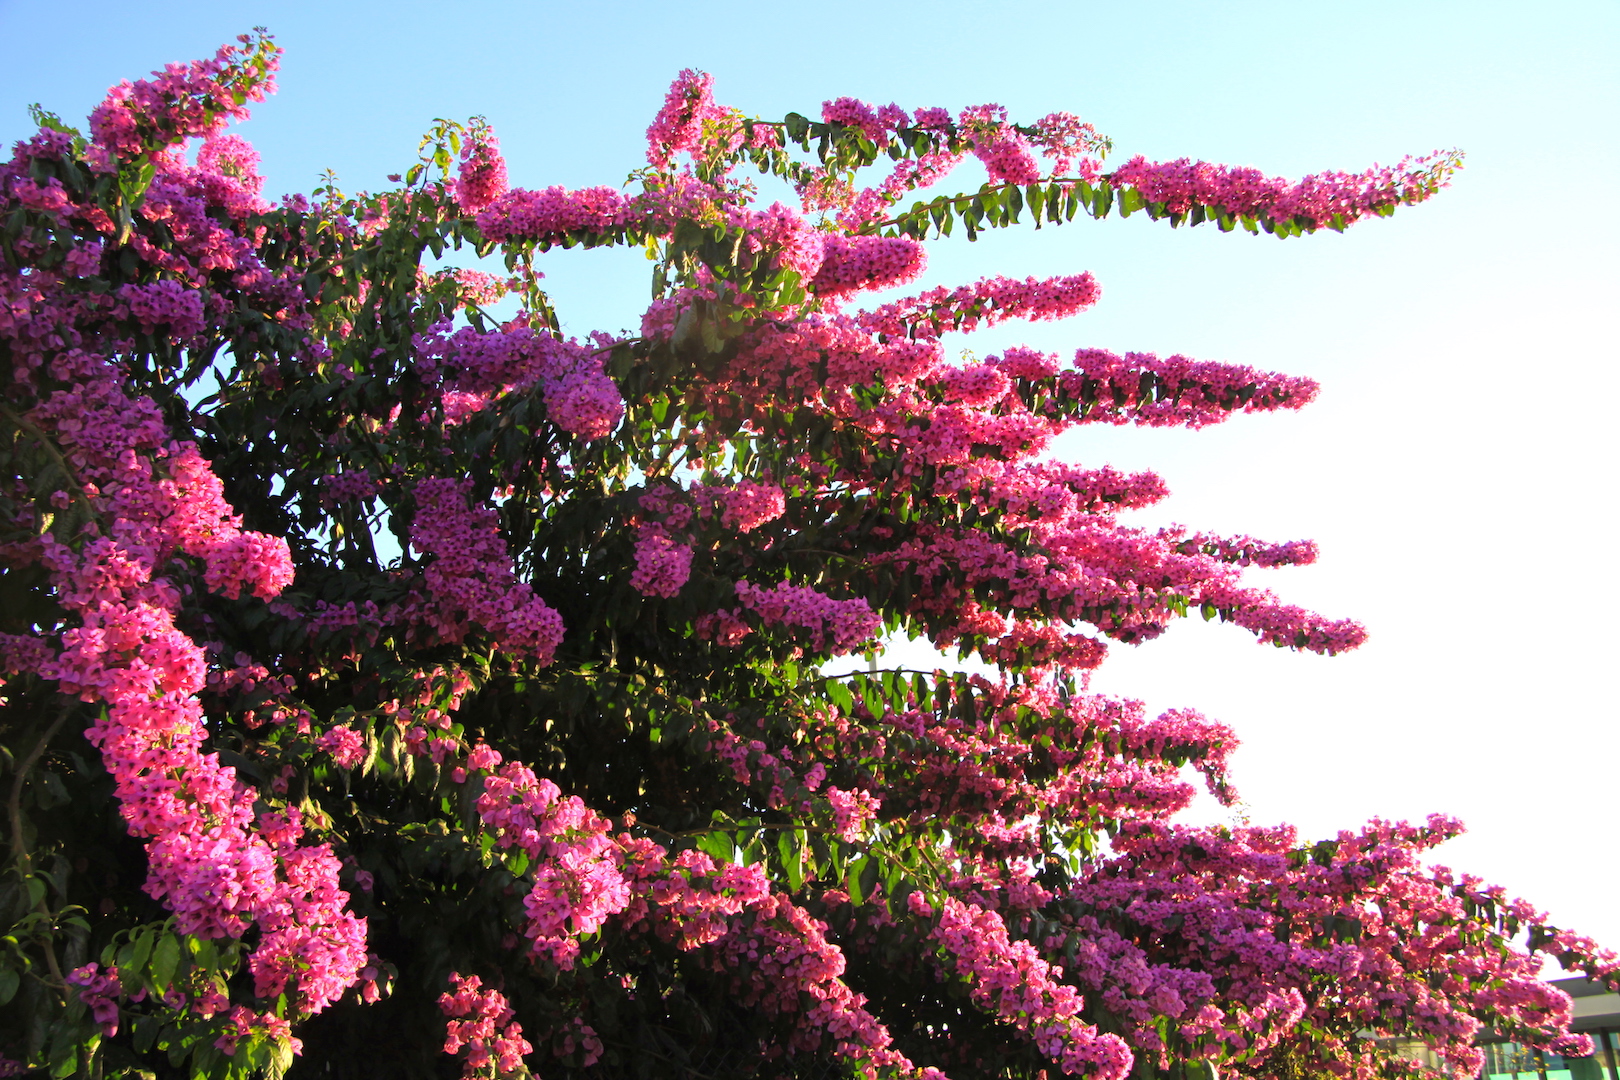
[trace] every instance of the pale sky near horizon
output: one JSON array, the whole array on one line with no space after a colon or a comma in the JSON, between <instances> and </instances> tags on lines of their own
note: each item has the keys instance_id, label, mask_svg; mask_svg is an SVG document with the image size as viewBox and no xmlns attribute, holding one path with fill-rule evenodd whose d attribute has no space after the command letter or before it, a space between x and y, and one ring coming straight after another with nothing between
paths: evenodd
<instances>
[{"instance_id":1,"label":"pale sky near horizon","mask_svg":"<svg viewBox=\"0 0 1620 1080\"><path fill-rule=\"evenodd\" d=\"M1104 292L1096 310L1062 324L1010 325L959 342L982 355L1009 344L1178 352L1318 378L1323 395L1304 412L1246 417L1200 432L1093 428L1065 438L1058 452L1072 460L1160 472L1173 496L1135 520L1322 544L1315 567L1250 574L1290 601L1366 623L1372 639L1357 653L1329 659L1258 646L1237 628L1186 623L1139 649L1115 645L1093 688L1221 718L1242 736L1235 777L1254 822L1292 821L1313 838L1380 817L1454 813L1472 828L1437 856L1549 908L1556 920L1620 949L1620 872L1610 779L1620 765L1615 622L1603 570L1616 539L1616 257L1620 250L1620 3L1193 3L1017 5L837 2L751 11L714 3L90 3L0 2L0 141L26 136L29 101L80 121L113 82L200 55L257 24L285 46L280 90L241 131L260 148L270 195L309 190L328 166L351 188L379 187L414 160L417 140L436 117L489 116L518 186L617 184L642 161L643 133L676 71L693 66L715 74L717 100L770 120L844 94L909 107L999 102L1026 121L1057 109L1077 112L1114 138L1117 156L1196 157L1294 176L1462 146L1468 167L1436 200L1348 231L1283 241L1120 219L933 244L926 286L985 276L1095 272ZM548 283L570 333L634 326L647 294L647 266L639 252L556 252L544 257ZM952 180L975 188L982 176L966 166Z\"/></svg>"}]
</instances>

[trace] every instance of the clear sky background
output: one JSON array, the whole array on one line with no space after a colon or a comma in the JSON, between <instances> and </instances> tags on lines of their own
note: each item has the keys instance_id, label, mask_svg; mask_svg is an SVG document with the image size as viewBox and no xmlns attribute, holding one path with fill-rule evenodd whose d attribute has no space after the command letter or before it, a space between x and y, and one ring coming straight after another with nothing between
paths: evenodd
<instances>
[{"instance_id":1,"label":"clear sky background","mask_svg":"<svg viewBox=\"0 0 1620 1080\"><path fill-rule=\"evenodd\" d=\"M1201 158L1294 176L1462 146L1468 167L1435 201L1349 230L1284 241L1120 219L934 244L927 286L984 276L1095 272L1104 295L1094 312L1060 325L1007 325L960 343L983 355L1007 344L1175 352L1312 376L1325 390L1304 412L1244 418L1199 433L1094 428L1064 439L1059 452L1074 461L1159 470L1174 494L1138 521L1321 542L1318 566L1250 574L1294 602L1366 623L1373 637L1358 653L1329 659L1258 646L1239 629L1188 622L1139 650L1116 645L1093 688L1217 716L1243 737L1235 778L1255 822L1292 821L1313 838L1380 817L1454 813L1472 830L1437 856L1549 908L1557 920L1620 948L1620 751L1616 683L1616 314L1620 309L1620 6L1614 0L1503 2L1040 3L849 2L751 7L730 3L44 3L0 0L0 140L27 135L26 103L38 101L76 123L115 81L198 56L257 24L286 47L278 93L241 130L262 152L269 195L309 190L329 166L349 189L379 187L413 161L418 138L435 117L489 116L518 186L616 184L642 162L644 132L676 71L693 66L715 74L717 100L771 120L843 94L910 107L1000 102L1025 121L1058 109L1076 112L1115 138L1118 154ZM543 267L569 332L634 327L647 295L647 265L639 252L552 252ZM959 186L975 188L983 175L964 167Z\"/></svg>"}]
</instances>

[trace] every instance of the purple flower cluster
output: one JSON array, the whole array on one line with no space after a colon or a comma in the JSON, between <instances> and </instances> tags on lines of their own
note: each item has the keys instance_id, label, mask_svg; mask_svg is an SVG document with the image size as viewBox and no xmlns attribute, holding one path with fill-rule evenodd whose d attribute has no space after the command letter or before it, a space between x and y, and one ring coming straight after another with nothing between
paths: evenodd
<instances>
[{"instance_id":1,"label":"purple flower cluster","mask_svg":"<svg viewBox=\"0 0 1620 1080\"><path fill-rule=\"evenodd\" d=\"M486 506L470 507L471 480L433 477L418 482L414 489L418 510L410 531L413 549L434 558L422 575L434 602L421 613L444 641L460 641L466 636L469 620L482 626L502 648L532 657L543 665L550 663L564 632L561 617L525 583L517 583L495 513Z\"/></svg>"}]
</instances>

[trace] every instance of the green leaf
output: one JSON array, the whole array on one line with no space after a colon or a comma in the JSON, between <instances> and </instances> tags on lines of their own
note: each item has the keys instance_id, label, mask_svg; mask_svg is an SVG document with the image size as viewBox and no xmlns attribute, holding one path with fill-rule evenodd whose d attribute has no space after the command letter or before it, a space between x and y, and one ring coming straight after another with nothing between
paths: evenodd
<instances>
[{"instance_id":1,"label":"green leaf","mask_svg":"<svg viewBox=\"0 0 1620 1080\"><path fill-rule=\"evenodd\" d=\"M917 708L925 711L933 709L933 698L928 681L920 671L912 675L912 687L917 700Z\"/></svg>"},{"instance_id":2,"label":"green leaf","mask_svg":"<svg viewBox=\"0 0 1620 1080\"><path fill-rule=\"evenodd\" d=\"M737 851L737 846L731 833L722 831L707 833L698 839L696 845L698 849L710 855L721 863L729 863L734 861Z\"/></svg>"},{"instance_id":3,"label":"green leaf","mask_svg":"<svg viewBox=\"0 0 1620 1080\"><path fill-rule=\"evenodd\" d=\"M863 896L870 897L877 882L881 865L880 860L873 856L867 856L858 873L860 891Z\"/></svg>"},{"instance_id":4,"label":"green leaf","mask_svg":"<svg viewBox=\"0 0 1620 1080\"><path fill-rule=\"evenodd\" d=\"M161 993L168 990L172 983L181 955L180 943L172 933L163 933L154 950L151 965L151 975L154 984Z\"/></svg>"},{"instance_id":5,"label":"green leaf","mask_svg":"<svg viewBox=\"0 0 1620 1080\"><path fill-rule=\"evenodd\" d=\"M784 128L787 139L803 145L807 144L811 125L809 119L796 112L791 112L784 117Z\"/></svg>"},{"instance_id":6,"label":"green leaf","mask_svg":"<svg viewBox=\"0 0 1620 1080\"><path fill-rule=\"evenodd\" d=\"M1094 217L1101 219L1106 217L1113 204L1114 193L1110 184L1103 180L1094 188L1092 200L1091 212Z\"/></svg>"},{"instance_id":7,"label":"green leaf","mask_svg":"<svg viewBox=\"0 0 1620 1080\"><path fill-rule=\"evenodd\" d=\"M294 1055L291 1042L284 1038L277 1038L271 1043L269 1048L270 1054L269 1073L272 1078L279 1078L290 1068L294 1060Z\"/></svg>"},{"instance_id":8,"label":"green leaf","mask_svg":"<svg viewBox=\"0 0 1620 1080\"><path fill-rule=\"evenodd\" d=\"M1038 184L1032 184L1027 188L1025 197L1035 222L1036 227L1040 228L1042 221L1042 214L1046 204L1046 189Z\"/></svg>"},{"instance_id":9,"label":"green leaf","mask_svg":"<svg viewBox=\"0 0 1620 1080\"><path fill-rule=\"evenodd\" d=\"M137 933L132 942L132 947L127 966L134 971L139 971L145 968L154 946L156 935L152 930L147 929Z\"/></svg>"},{"instance_id":10,"label":"green leaf","mask_svg":"<svg viewBox=\"0 0 1620 1080\"><path fill-rule=\"evenodd\" d=\"M888 712L880 686L868 680L862 689L862 700L868 710L874 718L881 718Z\"/></svg>"},{"instance_id":11,"label":"green leaf","mask_svg":"<svg viewBox=\"0 0 1620 1080\"><path fill-rule=\"evenodd\" d=\"M826 692L829 701L843 713L847 715L853 711L853 697L847 685L841 681L834 680L827 683Z\"/></svg>"},{"instance_id":12,"label":"green leaf","mask_svg":"<svg viewBox=\"0 0 1620 1080\"><path fill-rule=\"evenodd\" d=\"M857 906L865 902L862 883L863 875L867 865L871 860L869 856L863 854L851 861L846 868L844 880L845 887L853 903Z\"/></svg>"},{"instance_id":13,"label":"green leaf","mask_svg":"<svg viewBox=\"0 0 1620 1080\"><path fill-rule=\"evenodd\" d=\"M778 833L777 842L778 854L787 878L790 892L797 892L803 884L803 869L800 850L793 833L785 830Z\"/></svg>"},{"instance_id":14,"label":"green leaf","mask_svg":"<svg viewBox=\"0 0 1620 1080\"><path fill-rule=\"evenodd\" d=\"M20 983L20 977L19 972L11 968L0 969L0 1006L9 1003L15 995Z\"/></svg>"}]
</instances>

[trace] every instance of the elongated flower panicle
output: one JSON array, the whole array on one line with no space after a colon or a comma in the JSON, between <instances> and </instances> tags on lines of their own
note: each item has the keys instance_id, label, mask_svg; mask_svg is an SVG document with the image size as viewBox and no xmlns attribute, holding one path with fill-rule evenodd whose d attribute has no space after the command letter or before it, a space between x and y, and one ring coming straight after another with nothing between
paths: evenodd
<instances>
[{"instance_id":1,"label":"elongated flower panicle","mask_svg":"<svg viewBox=\"0 0 1620 1080\"><path fill-rule=\"evenodd\" d=\"M485 126L475 126L462 150L456 186L456 202L465 213L475 214L487 207L507 190L507 169L494 133Z\"/></svg>"},{"instance_id":2,"label":"elongated flower panicle","mask_svg":"<svg viewBox=\"0 0 1620 1080\"><path fill-rule=\"evenodd\" d=\"M466 634L466 624L454 614L460 612L492 634L506 648L549 664L564 633L561 617L526 585L515 581L505 545L495 526L495 516L488 508L469 506L470 483L448 478L431 478L415 485L418 513L412 529L412 544L418 551L435 556L423 574L437 611L429 617L438 633L452 642Z\"/></svg>"}]
</instances>

